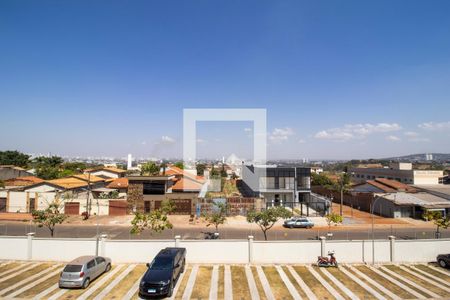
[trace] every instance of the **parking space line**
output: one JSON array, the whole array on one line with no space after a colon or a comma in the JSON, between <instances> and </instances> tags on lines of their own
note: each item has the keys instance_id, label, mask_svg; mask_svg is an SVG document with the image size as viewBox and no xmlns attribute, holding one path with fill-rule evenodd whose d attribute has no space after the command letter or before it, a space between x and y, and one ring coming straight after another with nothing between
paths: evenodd
<instances>
[{"instance_id":1,"label":"parking space line","mask_svg":"<svg viewBox=\"0 0 450 300\"><path fill-rule=\"evenodd\" d=\"M229 265L225 265L224 268L224 299L227 300L233 300L232 285L231 270Z\"/></svg>"},{"instance_id":2,"label":"parking space line","mask_svg":"<svg viewBox=\"0 0 450 300\"><path fill-rule=\"evenodd\" d=\"M209 297L210 300L215 300L217 299L218 289L218 277L219 279L218 273L218 269L219 269L218 265L214 265L213 268L211 278L211 283Z\"/></svg>"},{"instance_id":3,"label":"parking space line","mask_svg":"<svg viewBox=\"0 0 450 300\"><path fill-rule=\"evenodd\" d=\"M342 272L368 292L373 295L376 299L381 300L388 300L380 294L357 277L350 272L344 268L340 268L341 273Z\"/></svg>"},{"instance_id":4,"label":"parking space line","mask_svg":"<svg viewBox=\"0 0 450 300\"><path fill-rule=\"evenodd\" d=\"M39 264L34 263L25 268L22 269L19 269L23 267L23 265L18 268L13 269L14 273L7 276L3 277L5 275L1 274L0 274L3 278L0 279L0 282L3 282L21 274L39 265ZM20 270L19 272L14 272L16 271ZM8 274L12 272L7 272Z\"/></svg>"},{"instance_id":5,"label":"parking space line","mask_svg":"<svg viewBox=\"0 0 450 300\"><path fill-rule=\"evenodd\" d=\"M307 266L308 271L327 289L330 294L334 296L337 300L344 300L346 299L342 297L339 292L336 291L327 281L323 279L323 277L310 266Z\"/></svg>"},{"instance_id":6,"label":"parking space line","mask_svg":"<svg viewBox=\"0 0 450 300\"><path fill-rule=\"evenodd\" d=\"M409 293L413 295L419 299L426 299L426 297L407 286L400 282L394 278L381 271L374 267L370 266L368 266L369 268L370 269L377 274L383 277L390 282L398 286Z\"/></svg>"},{"instance_id":7,"label":"parking space line","mask_svg":"<svg viewBox=\"0 0 450 300\"><path fill-rule=\"evenodd\" d=\"M196 265L192 267L192 270L188 279L182 298L182 300L188 300L192 297L191 296L195 282L197 276L198 270L198 265Z\"/></svg>"},{"instance_id":8,"label":"parking space line","mask_svg":"<svg viewBox=\"0 0 450 300\"><path fill-rule=\"evenodd\" d=\"M133 270L136 266L135 264L131 264L117 277L94 298L94 300L99 300L104 298L119 282Z\"/></svg>"},{"instance_id":9,"label":"parking space line","mask_svg":"<svg viewBox=\"0 0 450 300\"><path fill-rule=\"evenodd\" d=\"M8 265L12 263L12 261L8 261L6 262L2 262L0 265L0 267L3 267Z\"/></svg>"},{"instance_id":10,"label":"parking space line","mask_svg":"<svg viewBox=\"0 0 450 300\"><path fill-rule=\"evenodd\" d=\"M445 271L447 270L442 270L439 268L432 265L422 264L420 264L434 270L445 275L450 276L450 272Z\"/></svg>"},{"instance_id":11,"label":"parking space line","mask_svg":"<svg viewBox=\"0 0 450 300\"><path fill-rule=\"evenodd\" d=\"M6 299L10 299L30 289L39 284L56 275L62 271L62 268L59 268L58 270L51 272L37 280L32 282L31 283L12 293L7 296Z\"/></svg>"},{"instance_id":12,"label":"parking space line","mask_svg":"<svg viewBox=\"0 0 450 300\"><path fill-rule=\"evenodd\" d=\"M326 276L339 288L350 298L354 300L359 300L359 297L357 296L351 291L343 284L337 279L329 272L326 269L322 268L321 270L324 275Z\"/></svg>"},{"instance_id":13,"label":"parking space line","mask_svg":"<svg viewBox=\"0 0 450 300\"><path fill-rule=\"evenodd\" d=\"M179 279L178 277L177 282L174 288L173 292L172 297L168 298L171 300L175 299L176 295L177 294L180 287L182 281L186 273L186 265L185 267L185 271L179 275Z\"/></svg>"},{"instance_id":14,"label":"parking space line","mask_svg":"<svg viewBox=\"0 0 450 300\"><path fill-rule=\"evenodd\" d=\"M313 292L311 290L306 284L300 276L292 267L293 266L288 265L287 268L293 277L296 281L299 286L300 286L307 296L309 300L317 300L317 298Z\"/></svg>"},{"instance_id":15,"label":"parking space line","mask_svg":"<svg viewBox=\"0 0 450 300\"><path fill-rule=\"evenodd\" d=\"M410 266L410 268L417 272L418 272L431 278L436 281L440 282L440 283L445 285L450 286L450 282L448 282L445 280L434 275L430 273L420 269L414 266Z\"/></svg>"},{"instance_id":16,"label":"parking space line","mask_svg":"<svg viewBox=\"0 0 450 300\"><path fill-rule=\"evenodd\" d=\"M117 265L116 268L108 272L106 276L102 277L99 281L94 284L94 285L87 289L88 290L77 298L79 300L85 300L104 284L112 277L121 270L125 266L123 265Z\"/></svg>"},{"instance_id":17,"label":"parking space line","mask_svg":"<svg viewBox=\"0 0 450 300\"><path fill-rule=\"evenodd\" d=\"M55 284L44 290L40 293L32 298L34 299L32 300L39 300L46 296L52 292L56 289L58 288L58 283Z\"/></svg>"},{"instance_id":18,"label":"parking space line","mask_svg":"<svg viewBox=\"0 0 450 300\"><path fill-rule=\"evenodd\" d=\"M256 284L252 273L249 265L246 265L245 268L245 272L249 288L251 297L252 300L260 300L260 298Z\"/></svg>"},{"instance_id":19,"label":"parking space line","mask_svg":"<svg viewBox=\"0 0 450 300\"><path fill-rule=\"evenodd\" d=\"M257 273L262 286L266 297L269 300L275 300L275 298L271 290L271 288L266 276L265 275L261 267L260 265L256 266Z\"/></svg>"},{"instance_id":20,"label":"parking space line","mask_svg":"<svg viewBox=\"0 0 450 300\"><path fill-rule=\"evenodd\" d=\"M44 269L44 270L31 276L24 279L12 285L11 285L4 289L0 290L0 296L2 296L20 286L24 284L34 280L34 279L39 277L46 273L50 270L52 270L56 268L62 266L58 264L53 266L48 269Z\"/></svg>"},{"instance_id":21,"label":"parking space line","mask_svg":"<svg viewBox=\"0 0 450 300\"><path fill-rule=\"evenodd\" d=\"M61 289L60 287L60 290L56 293L52 295L52 296L47 299L49 300L55 300L62 296L70 290L71 289ZM56 288L59 288L58 283L57 285L56 283ZM40 297L43 298L43 296Z\"/></svg>"},{"instance_id":22,"label":"parking space line","mask_svg":"<svg viewBox=\"0 0 450 300\"><path fill-rule=\"evenodd\" d=\"M128 291L122 298L122 300L130 300L138 290L140 282L140 280L138 280Z\"/></svg>"},{"instance_id":23,"label":"parking space line","mask_svg":"<svg viewBox=\"0 0 450 300\"><path fill-rule=\"evenodd\" d=\"M400 266L400 269L424 281L441 289L446 291L446 292L450 293L450 288L443 286L440 284L432 280L431 279L417 273L403 266Z\"/></svg>"},{"instance_id":24,"label":"parking space line","mask_svg":"<svg viewBox=\"0 0 450 300\"><path fill-rule=\"evenodd\" d=\"M27 265L25 264L20 264L20 265L12 269L4 271L5 272L0 273L1 278L2 277L21 269L21 267L22 269L24 265Z\"/></svg>"},{"instance_id":25,"label":"parking space line","mask_svg":"<svg viewBox=\"0 0 450 300\"><path fill-rule=\"evenodd\" d=\"M295 287L289 279L285 273L279 265L276 265L275 267L277 271L292 297L293 297L294 300L300 300L302 299Z\"/></svg>"},{"instance_id":26,"label":"parking space line","mask_svg":"<svg viewBox=\"0 0 450 300\"><path fill-rule=\"evenodd\" d=\"M381 266L380 269L401 280L421 291L435 298L440 298L440 295L437 294L433 292L422 286L416 282L414 282L389 269L385 267Z\"/></svg>"},{"instance_id":27,"label":"parking space line","mask_svg":"<svg viewBox=\"0 0 450 300\"><path fill-rule=\"evenodd\" d=\"M399 300L402 299L371 278L356 268L355 268L352 266L347 266L348 268L352 270L358 275L377 288L385 294L391 298L395 300Z\"/></svg>"}]
</instances>

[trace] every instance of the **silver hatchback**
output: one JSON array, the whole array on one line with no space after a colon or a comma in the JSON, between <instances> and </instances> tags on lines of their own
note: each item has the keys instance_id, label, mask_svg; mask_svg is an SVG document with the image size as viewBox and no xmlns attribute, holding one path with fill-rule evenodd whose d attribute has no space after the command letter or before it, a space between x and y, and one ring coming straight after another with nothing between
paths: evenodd
<instances>
[{"instance_id":1,"label":"silver hatchback","mask_svg":"<svg viewBox=\"0 0 450 300\"><path fill-rule=\"evenodd\" d=\"M108 272L111 268L111 259L106 257L96 256L81 256L67 264L61 273L59 281L59 288L81 288L85 289L89 286L90 282L105 272Z\"/></svg>"}]
</instances>

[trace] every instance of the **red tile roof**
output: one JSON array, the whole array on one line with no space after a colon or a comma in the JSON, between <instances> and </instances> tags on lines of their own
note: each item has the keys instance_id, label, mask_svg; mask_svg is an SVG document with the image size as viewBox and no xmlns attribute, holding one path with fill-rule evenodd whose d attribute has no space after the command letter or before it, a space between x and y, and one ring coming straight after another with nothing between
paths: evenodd
<instances>
[{"instance_id":1,"label":"red tile roof","mask_svg":"<svg viewBox=\"0 0 450 300\"><path fill-rule=\"evenodd\" d=\"M114 180L106 186L107 188L116 189L127 189L128 187L128 178L118 178Z\"/></svg>"},{"instance_id":2,"label":"red tile roof","mask_svg":"<svg viewBox=\"0 0 450 300\"><path fill-rule=\"evenodd\" d=\"M191 178L182 178L178 180L172 188L172 191L200 191L202 186L202 184L190 179Z\"/></svg>"},{"instance_id":3,"label":"red tile roof","mask_svg":"<svg viewBox=\"0 0 450 300\"><path fill-rule=\"evenodd\" d=\"M12 178L14 179L5 180L5 185L8 186L26 186L34 184L43 182L44 180L39 178L35 176L21 176L23 177Z\"/></svg>"}]
</instances>

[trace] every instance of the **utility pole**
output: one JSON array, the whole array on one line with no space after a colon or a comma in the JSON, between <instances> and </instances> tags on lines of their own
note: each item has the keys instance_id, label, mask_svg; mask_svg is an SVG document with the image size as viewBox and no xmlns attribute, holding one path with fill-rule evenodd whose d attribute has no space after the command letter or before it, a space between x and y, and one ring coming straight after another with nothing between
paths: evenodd
<instances>
[{"instance_id":1,"label":"utility pole","mask_svg":"<svg viewBox=\"0 0 450 300\"><path fill-rule=\"evenodd\" d=\"M91 173L89 171L88 176L88 187L87 191L86 206L86 219L88 219L90 215L90 210L91 206L90 201L90 195L91 191L90 180Z\"/></svg>"}]
</instances>

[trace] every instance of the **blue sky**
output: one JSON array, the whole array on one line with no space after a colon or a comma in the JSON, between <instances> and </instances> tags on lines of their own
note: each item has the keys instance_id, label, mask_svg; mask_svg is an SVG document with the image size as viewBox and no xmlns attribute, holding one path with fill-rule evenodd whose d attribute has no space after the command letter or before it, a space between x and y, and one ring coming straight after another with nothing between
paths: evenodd
<instances>
[{"instance_id":1,"label":"blue sky","mask_svg":"<svg viewBox=\"0 0 450 300\"><path fill-rule=\"evenodd\" d=\"M420 152L448 152L450 143L450 1L442 1L88 1L5 1L0 1L0 95L2 127L0 131L0 149L16 149L28 152L89 156L124 156L128 153L146 157L166 157L181 156L182 139L182 114L184 108L266 108L267 112L269 158L304 158L319 159L383 157ZM247 122L232 125L220 123L199 125L198 155L211 158L226 156L233 152L244 158L252 154L252 145Z\"/></svg>"}]
</instances>

